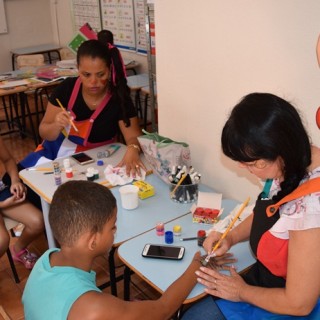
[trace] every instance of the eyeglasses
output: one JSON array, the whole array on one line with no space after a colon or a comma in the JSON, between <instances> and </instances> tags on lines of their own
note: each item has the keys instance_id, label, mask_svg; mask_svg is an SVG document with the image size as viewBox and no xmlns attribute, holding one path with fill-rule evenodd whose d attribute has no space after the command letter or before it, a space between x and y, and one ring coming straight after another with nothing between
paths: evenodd
<instances>
[{"instance_id":1,"label":"eyeglasses","mask_svg":"<svg viewBox=\"0 0 320 320\"><path fill-rule=\"evenodd\" d=\"M248 167L253 167L257 169L264 169L268 164L268 162L267 161L263 159L258 159L260 160L256 160L252 162L240 162L241 165Z\"/></svg>"}]
</instances>

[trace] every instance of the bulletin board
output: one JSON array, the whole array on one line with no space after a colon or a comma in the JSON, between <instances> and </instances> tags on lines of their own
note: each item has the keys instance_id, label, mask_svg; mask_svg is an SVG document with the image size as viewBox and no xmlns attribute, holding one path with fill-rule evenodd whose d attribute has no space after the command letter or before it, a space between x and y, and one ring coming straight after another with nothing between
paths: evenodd
<instances>
[{"instance_id":1,"label":"bulletin board","mask_svg":"<svg viewBox=\"0 0 320 320\"><path fill-rule=\"evenodd\" d=\"M5 13L4 4L4 0L0 0L0 34L2 33L6 33L8 32L7 27L6 17Z\"/></svg>"},{"instance_id":2,"label":"bulletin board","mask_svg":"<svg viewBox=\"0 0 320 320\"><path fill-rule=\"evenodd\" d=\"M107 29L113 32L114 36L114 43L118 48L143 54L147 54L147 41L146 36L145 13L144 8L145 4L145 0L72 0L72 6L74 25L74 30L77 31L80 27L86 23L88 23L96 32L102 29Z\"/></svg>"},{"instance_id":3,"label":"bulletin board","mask_svg":"<svg viewBox=\"0 0 320 320\"><path fill-rule=\"evenodd\" d=\"M75 31L78 31L85 23L89 23L93 30L97 31L101 30L101 23L100 4L100 0L73 0L72 2L73 22Z\"/></svg>"}]
</instances>

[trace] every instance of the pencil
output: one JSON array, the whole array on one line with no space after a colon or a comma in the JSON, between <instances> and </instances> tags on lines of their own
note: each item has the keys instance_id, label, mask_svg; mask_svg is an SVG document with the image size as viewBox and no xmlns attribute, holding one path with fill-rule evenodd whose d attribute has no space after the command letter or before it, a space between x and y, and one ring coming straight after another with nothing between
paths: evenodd
<instances>
[{"instance_id":1,"label":"pencil","mask_svg":"<svg viewBox=\"0 0 320 320\"><path fill-rule=\"evenodd\" d=\"M174 196L175 193L177 189L181 184L183 182L187 175L187 173L185 173L180 179L178 183L177 183L175 187L171 193L171 197Z\"/></svg>"},{"instance_id":2,"label":"pencil","mask_svg":"<svg viewBox=\"0 0 320 320\"><path fill-rule=\"evenodd\" d=\"M212 256L212 254L220 245L222 241L227 235L239 217L242 213L245 208L248 204L250 200L250 197L248 197L244 203L243 203L238 212L231 222L228 227L222 235L218 242L217 242L213 248L212 253L208 255L205 260L205 261L207 264Z\"/></svg>"},{"instance_id":3,"label":"pencil","mask_svg":"<svg viewBox=\"0 0 320 320\"><path fill-rule=\"evenodd\" d=\"M72 126L76 132L79 132L78 128L76 127L72 119L70 118L69 117L69 121ZM56 98L56 102L57 101L59 105L62 110L66 111L65 109L58 98Z\"/></svg>"},{"instance_id":4,"label":"pencil","mask_svg":"<svg viewBox=\"0 0 320 320\"><path fill-rule=\"evenodd\" d=\"M27 171L43 171L48 172L52 171L52 168L42 167L29 167L31 168L26 168Z\"/></svg>"}]
</instances>

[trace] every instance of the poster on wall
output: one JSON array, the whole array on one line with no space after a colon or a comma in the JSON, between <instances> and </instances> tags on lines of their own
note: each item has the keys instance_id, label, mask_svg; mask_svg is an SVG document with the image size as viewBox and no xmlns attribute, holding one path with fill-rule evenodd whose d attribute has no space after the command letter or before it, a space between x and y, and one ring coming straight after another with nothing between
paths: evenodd
<instances>
[{"instance_id":1,"label":"poster on wall","mask_svg":"<svg viewBox=\"0 0 320 320\"><path fill-rule=\"evenodd\" d=\"M101 11L102 29L107 29L113 32L114 36L114 43L118 48L127 50L132 51L136 51L135 26L134 11L133 4L133 0L101 0L100 3L101 7Z\"/></svg>"},{"instance_id":2,"label":"poster on wall","mask_svg":"<svg viewBox=\"0 0 320 320\"><path fill-rule=\"evenodd\" d=\"M97 32L101 30L101 20L99 0L72 0L72 4L74 21L74 25L75 31L79 30L81 26L82 26L86 23L90 23L89 24L95 32Z\"/></svg>"},{"instance_id":3,"label":"poster on wall","mask_svg":"<svg viewBox=\"0 0 320 320\"><path fill-rule=\"evenodd\" d=\"M146 30L145 11L144 4L144 0L134 0L134 6L135 26L136 46L136 50L138 53L147 54L147 45Z\"/></svg>"}]
</instances>

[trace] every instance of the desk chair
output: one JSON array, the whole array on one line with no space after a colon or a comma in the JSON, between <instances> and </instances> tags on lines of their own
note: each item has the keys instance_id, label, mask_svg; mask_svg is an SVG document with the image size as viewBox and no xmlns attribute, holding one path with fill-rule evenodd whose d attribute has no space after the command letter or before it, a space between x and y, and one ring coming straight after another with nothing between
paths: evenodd
<instances>
[{"instance_id":1,"label":"desk chair","mask_svg":"<svg viewBox=\"0 0 320 320\"><path fill-rule=\"evenodd\" d=\"M140 119L144 119L142 109L141 101L140 96L140 92L142 88L148 86L149 84L149 79L148 74L140 74L136 75L130 76L127 77L127 81L128 87L129 87L132 94L134 94L134 102L137 112L138 116Z\"/></svg>"},{"instance_id":2,"label":"desk chair","mask_svg":"<svg viewBox=\"0 0 320 320\"><path fill-rule=\"evenodd\" d=\"M16 283L18 283L20 282L14 262L9 248L7 250L7 255L10 265L14 278ZM11 236L15 236L13 229L15 227L19 224L19 222L9 218L5 217L4 218L4 222L7 230L10 231L11 235Z\"/></svg>"},{"instance_id":3,"label":"desk chair","mask_svg":"<svg viewBox=\"0 0 320 320\"><path fill-rule=\"evenodd\" d=\"M34 113L31 112L28 100L28 96L32 95L35 105L38 106L37 101L38 103L38 97L39 95L42 103L43 96L38 93L34 89L30 89L25 91L26 96L25 103L26 111L27 109L26 116L28 117L30 125L32 131L32 135L36 146L38 145L38 125L36 128L31 117L35 114L39 118L39 113L44 114L45 111L43 107L40 111L37 108ZM17 58L17 68L20 69L28 70L28 67L34 71L35 68L40 67L45 65L45 59L43 54L32 54L28 55L19 55ZM48 97L48 93L46 89L43 89L44 93L46 97ZM43 103L40 104L43 106Z\"/></svg>"},{"instance_id":4,"label":"desk chair","mask_svg":"<svg viewBox=\"0 0 320 320\"><path fill-rule=\"evenodd\" d=\"M69 48L65 47L59 50L61 58L61 60L67 60L76 59L76 56Z\"/></svg>"},{"instance_id":5,"label":"desk chair","mask_svg":"<svg viewBox=\"0 0 320 320\"><path fill-rule=\"evenodd\" d=\"M17 57L17 65L18 69L21 69L27 67L37 67L45 65L44 59L44 55L42 54L35 54L31 55L21 55Z\"/></svg>"}]
</instances>

